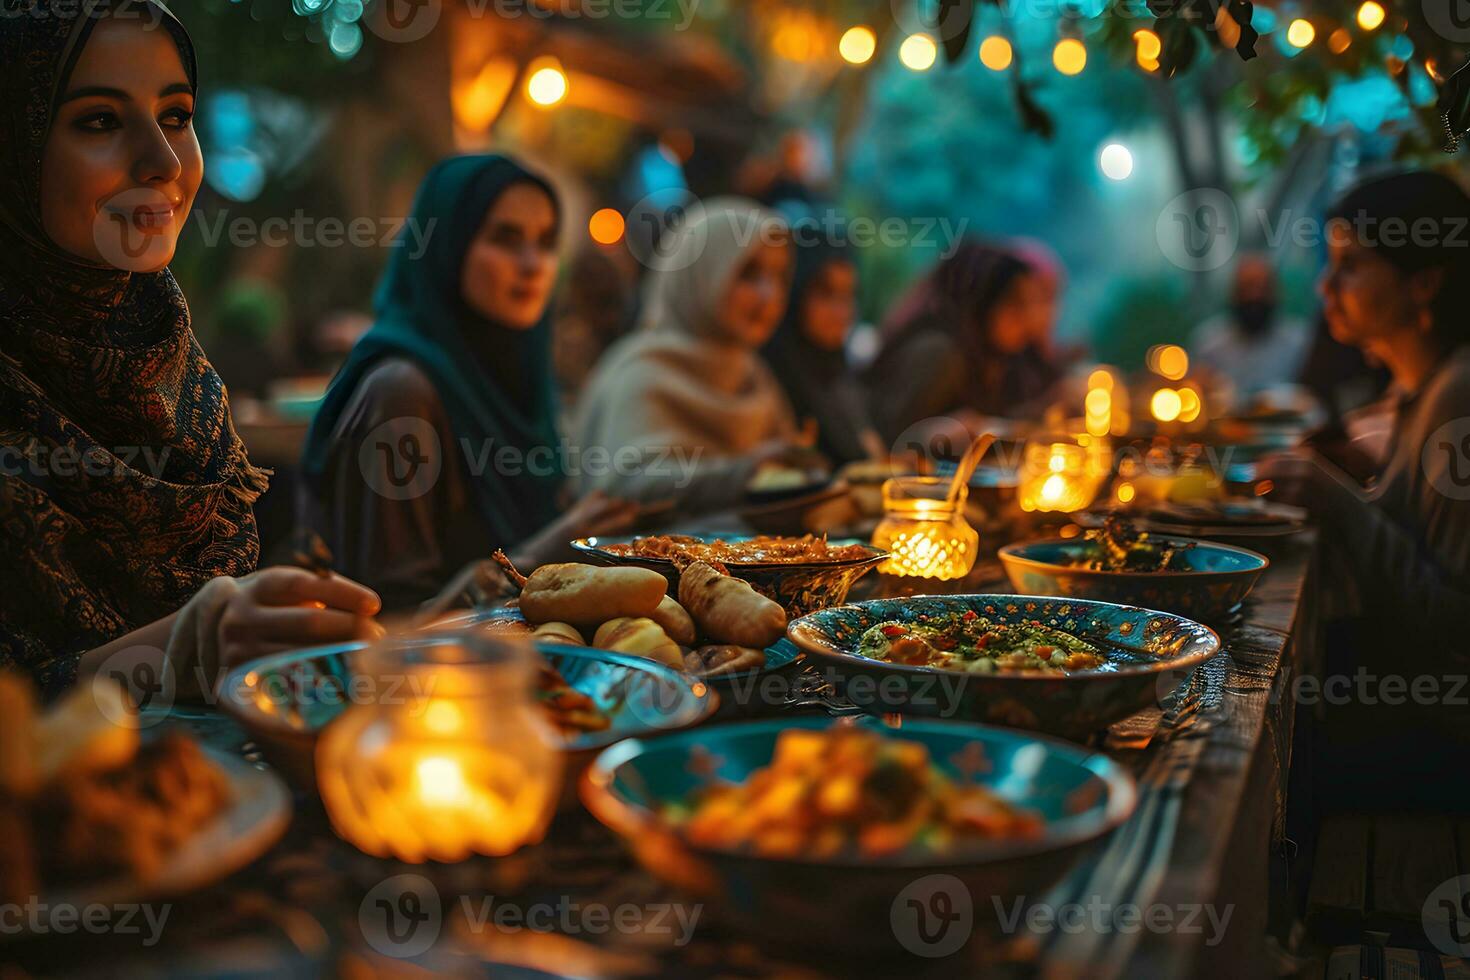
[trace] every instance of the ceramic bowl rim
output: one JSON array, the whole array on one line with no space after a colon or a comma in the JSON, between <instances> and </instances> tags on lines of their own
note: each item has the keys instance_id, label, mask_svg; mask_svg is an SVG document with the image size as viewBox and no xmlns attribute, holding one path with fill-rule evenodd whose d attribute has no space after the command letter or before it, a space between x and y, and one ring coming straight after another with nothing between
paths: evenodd
<instances>
[{"instance_id":1,"label":"ceramic bowl rim","mask_svg":"<svg viewBox=\"0 0 1470 980\"><path fill-rule=\"evenodd\" d=\"M1255 567L1235 569L1193 569L1185 571L1155 572L1128 570L1108 570L1076 568L1027 556L1021 552L1028 548L1046 545L1071 544L1083 539L1057 537L1012 543L998 549L997 555L1003 565L1009 564L1073 576L1102 579L1146 578L1167 581L1209 580L1265 573L1271 566L1270 558L1247 548L1206 539L1150 532L1150 539L1170 543L1190 543L1237 555L1255 562Z\"/></svg>"},{"instance_id":2,"label":"ceramic bowl rim","mask_svg":"<svg viewBox=\"0 0 1470 980\"><path fill-rule=\"evenodd\" d=\"M830 542L839 546L857 545L869 550L865 557L827 561L785 562L772 561L750 562L722 561L725 566L736 572L759 572L770 571L783 572L834 571L864 568L876 565L890 557L890 553L858 538L838 538ZM614 544L652 535L616 535L583 537L572 540L569 546L580 553L619 565L635 564L654 565L674 570L673 559L654 556L625 555L607 551L597 545L600 539ZM762 535L688 535L704 541L719 539L737 541ZM769 537L792 537L788 535L775 535Z\"/></svg>"},{"instance_id":3,"label":"ceramic bowl rim","mask_svg":"<svg viewBox=\"0 0 1470 980\"><path fill-rule=\"evenodd\" d=\"M1218 655L1222 648L1221 638L1213 628L1175 613L1093 599L1051 596L974 593L949 595L919 595L894 599L880 599L846 603L800 617L788 624L787 637L800 649L810 654L857 666L872 666L918 677L940 672L971 678L983 683L1044 682L1080 683L1105 679L1145 676L1172 670L1192 669ZM1205 633L1202 649L1174 659L1141 665L1134 664L1105 671L1090 669L1061 675L1027 671L981 674L924 665L899 664L867 657L841 649L825 638L827 632L815 623L816 617L849 608L860 609L879 603L901 602L908 599L977 600L1019 604L1028 602L1081 603L1127 610L1168 619Z\"/></svg>"},{"instance_id":4,"label":"ceramic bowl rim","mask_svg":"<svg viewBox=\"0 0 1470 980\"><path fill-rule=\"evenodd\" d=\"M895 731L899 739L906 729L975 734L977 730L1007 734L1063 752L1075 765L1101 780L1108 791L1107 803L1102 813L1085 820L1088 814L1076 814L1046 823L1047 835L1037 840L1009 839L979 841L946 853L902 853L873 857L849 855L828 858L762 855L736 848L697 845L647 807L621 797L612 789L612 775L617 768L644 753L651 742L694 738L698 733L680 732L647 738L631 737L604 749L583 772L579 788L584 805L593 816L620 836L631 839L646 833L671 834L692 852L713 857L756 861L790 868L915 871L986 865L1065 851L1112 833L1133 814L1139 794L1134 774L1105 753L1051 736L980 723L905 718L904 727ZM835 724L832 718L807 716L794 718L757 720L721 726L721 732L737 736L798 728L824 730ZM879 719L861 718L857 723L889 732Z\"/></svg>"},{"instance_id":5,"label":"ceramic bowl rim","mask_svg":"<svg viewBox=\"0 0 1470 980\"><path fill-rule=\"evenodd\" d=\"M659 676L686 687L693 708L690 719L662 727L649 726L637 734L610 731L589 733L559 742L563 751L601 750L621 740L681 731L707 721L719 708L719 696L715 688L704 680L648 659L595 648L537 641L536 650L611 663ZM227 673L221 685L220 705L224 712L248 731L255 729L263 730L273 737L294 738L317 738L325 727L299 728L256 709L250 699L242 699L235 694L255 687L246 683L247 674L308 658L344 655L366 649L373 644L365 640L278 652L240 664Z\"/></svg>"}]
</instances>

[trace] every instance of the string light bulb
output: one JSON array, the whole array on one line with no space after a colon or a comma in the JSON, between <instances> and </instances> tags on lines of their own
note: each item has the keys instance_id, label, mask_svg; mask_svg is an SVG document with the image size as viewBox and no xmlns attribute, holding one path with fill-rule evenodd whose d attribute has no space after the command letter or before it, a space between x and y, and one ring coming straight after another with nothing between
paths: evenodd
<instances>
[{"instance_id":1,"label":"string light bulb","mask_svg":"<svg viewBox=\"0 0 1470 980\"><path fill-rule=\"evenodd\" d=\"M848 29L839 40L839 53L846 62L853 65L862 65L868 63L876 53L877 41L874 31L867 26L859 25Z\"/></svg>"},{"instance_id":2,"label":"string light bulb","mask_svg":"<svg viewBox=\"0 0 1470 980\"><path fill-rule=\"evenodd\" d=\"M920 33L911 35L905 39L900 48L899 55L901 62L912 71L921 72L929 70L937 59L937 46L933 39L927 34Z\"/></svg>"},{"instance_id":3,"label":"string light bulb","mask_svg":"<svg viewBox=\"0 0 1470 980\"><path fill-rule=\"evenodd\" d=\"M1087 52L1085 46L1081 40L1074 38L1062 38L1055 45L1053 51L1053 65L1063 75L1074 76L1082 72L1085 67L1087 59Z\"/></svg>"},{"instance_id":4,"label":"string light bulb","mask_svg":"<svg viewBox=\"0 0 1470 980\"><path fill-rule=\"evenodd\" d=\"M1003 71L1012 64L1014 57L1012 45L1007 39L998 35L993 35L982 40L979 50L979 57L982 64L987 68L994 71Z\"/></svg>"},{"instance_id":5,"label":"string light bulb","mask_svg":"<svg viewBox=\"0 0 1470 980\"><path fill-rule=\"evenodd\" d=\"M1287 30L1287 42L1296 48L1303 49L1309 46L1315 38L1315 29L1309 20L1299 18L1292 21Z\"/></svg>"},{"instance_id":6,"label":"string light bulb","mask_svg":"<svg viewBox=\"0 0 1470 980\"><path fill-rule=\"evenodd\" d=\"M1365 0L1358 9L1356 17L1358 25L1365 31L1374 31L1383 24L1386 18L1385 8L1375 0Z\"/></svg>"}]
</instances>

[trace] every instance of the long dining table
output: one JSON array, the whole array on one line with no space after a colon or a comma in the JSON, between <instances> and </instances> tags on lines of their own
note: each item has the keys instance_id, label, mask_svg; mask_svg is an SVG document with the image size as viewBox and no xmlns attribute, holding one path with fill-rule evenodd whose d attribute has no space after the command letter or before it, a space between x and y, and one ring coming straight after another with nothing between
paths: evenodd
<instances>
[{"instance_id":1,"label":"long dining table","mask_svg":"<svg viewBox=\"0 0 1470 980\"><path fill-rule=\"evenodd\" d=\"M583 811L560 814L544 842L509 860L466 864L446 883L431 942L404 942L378 919L384 887L422 869L370 859L335 837L317 798L298 793L292 823L279 843L247 868L199 892L170 899L168 924L150 945L143 936L77 934L6 943L0 954L28 973L168 976L277 975L418 976L425 971L471 976L717 977L893 975L896 969L911 976L1118 977L1263 976L1274 863L1288 843L1286 831L1295 715L1291 681L1321 651L1314 602L1316 535L1311 529L1270 542L1271 565L1232 622L1219 625L1224 650L1153 707L1096 735L1092 744L1130 768L1139 783L1139 805L1126 823L1084 855L1049 895L1033 897L1047 914L1016 919L1001 896L973 896L978 916L994 909L1012 928L945 958L911 957L898 963L844 957L827 936L807 949L773 948L737 932L639 867L616 838ZM267 766L243 730L217 711L175 709L165 724L187 728L208 744ZM989 561L943 592L1008 591L999 565ZM853 598L938 590L872 574L858 583ZM485 914L495 908L549 910L545 916ZM618 927L608 921L621 910L633 910Z\"/></svg>"}]
</instances>

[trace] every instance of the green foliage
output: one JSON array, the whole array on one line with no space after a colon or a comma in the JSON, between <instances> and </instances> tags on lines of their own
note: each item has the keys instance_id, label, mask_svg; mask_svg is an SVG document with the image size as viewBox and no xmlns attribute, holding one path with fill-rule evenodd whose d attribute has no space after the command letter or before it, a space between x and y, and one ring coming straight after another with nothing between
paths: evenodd
<instances>
[{"instance_id":1,"label":"green foliage","mask_svg":"<svg viewBox=\"0 0 1470 980\"><path fill-rule=\"evenodd\" d=\"M1100 305L1092 333L1094 351L1099 361L1112 364L1131 365L1143 363L1148 349L1155 344L1185 342L1195 326L1188 312L1190 308L1186 279L1171 272L1155 276L1119 279L1114 282Z\"/></svg>"}]
</instances>

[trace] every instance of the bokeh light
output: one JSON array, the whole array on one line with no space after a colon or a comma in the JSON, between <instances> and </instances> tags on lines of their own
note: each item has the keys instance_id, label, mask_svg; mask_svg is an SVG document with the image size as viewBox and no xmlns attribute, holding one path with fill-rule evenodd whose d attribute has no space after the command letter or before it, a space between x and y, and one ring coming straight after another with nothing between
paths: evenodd
<instances>
[{"instance_id":1,"label":"bokeh light","mask_svg":"<svg viewBox=\"0 0 1470 980\"><path fill-rule=\"evenodd\" d=\"M558 65L547 65L534 71L529 77L526 87L527 95L533 103L545 107L555 106L566 98L569 86L566 74Z\"/></svg>"},{"instance_id":2,"label":"bokeh light","mask_svg":"<svg viewBox=\"0 0 1470 980\"><path fill-rule=\"evenodd\" d=\"M1081 41L1073 38L1063 38L1057 42L1053 50L1053 64L1060 73L1070 76L1074 76L1082 72L1085 67L1087 59L1087 50Z\"/></svg>"},{"instance_id":3,"label":"bokeh light","mask_svg":"<svg viewBox=\"0 0 1470 980\"><path fill-rule=\"evenodd\" d=\"M1297 48L1305 48L1311 44L1315 38L1315 29L1311 23L1304 19L1299 18L1292 21L1288 28L1287 35L1288 43Z\"/></svg>"},{"instance_id":4,"label":"bokeh light","mask_svg":"<svg viewBox=\"0 0 1470 980\"><path fill-rule=\"evenodd\" d=\"M1366 0L1357 10L1357 24L1366 31L1372 31L1381 26L1386 18L1386 12L1384 7L1374 0Z\"/></svg>"},{"instance_id":5,"label":"bokeh light","mask_svg":"<svg viewBox=\"0 0 1470 980\"><path fill-rule=\"evenodd\" d=\"M985 67L994 71L1003 71L1012 64L1014 57L1012 45L1006 38L996 35L992 35L983 40L979 49L979 57L981 62Z\"/></svg>"},{"instance_id":6,"label":"bokeh light","mask_svg":"<svg viewBox=\"0 0 1470 980\"><path fill-rule=\"evenodd\" d=\"M589 220L589 234L594 241L602 245L614 245L623 239L626 228L625 219L620 212L612 208L603 208L594 213Z\"/></svg>"},{"instance_id":7,"label":"bokeh light","mask_svg":"<svg viewBox=\"0 0 1470 980\"><path fill-rule=\"evenodd\" d=\"M1103 148L1099 157L1099 165L1102 172L1107 178L1116 181L1126 180L1132 174L1134 166L1133 156L1126 146L1118 143L1110 143Z\"/></svg>"},{"instance_id":8,"label":"bokeh light","mask_svg":"<svg viewBox=\"0 0 1470 980\"><path fill-rule=\"evenodd\" d=\"M900 48L899 55L901 62L909 69L918 72L926 71L933 66L937 58L937 47L934 41L929 35L920 33L912 35L905 39Z\"/></svg>"},{"instance_id":9,"label":"bokeh light","mask_svg":"<svg viewBox=\"0 0 1470 980\"><path fill-rule=\"evenodd\" d=\"M860 25L848 29L842 36L839 42L839 52L842 58L850 64L857 65L865 64L872 59L876 51L877 42L876 35L870 27Z\"/></svg>"},{"instance_id":10,"label":"bokeh light","mask_svg":"<svg viewBox=\"0 0 1470 980\"><path fill-rule=\"evenodd\" d=\"M1172 422L1178 419L1182 410L1183 403L1179 392L1171 388L1160 388L1153 394L1151 401L1151 411L1155 419L1164 422Z\"/></svg>"}]
</instances>

